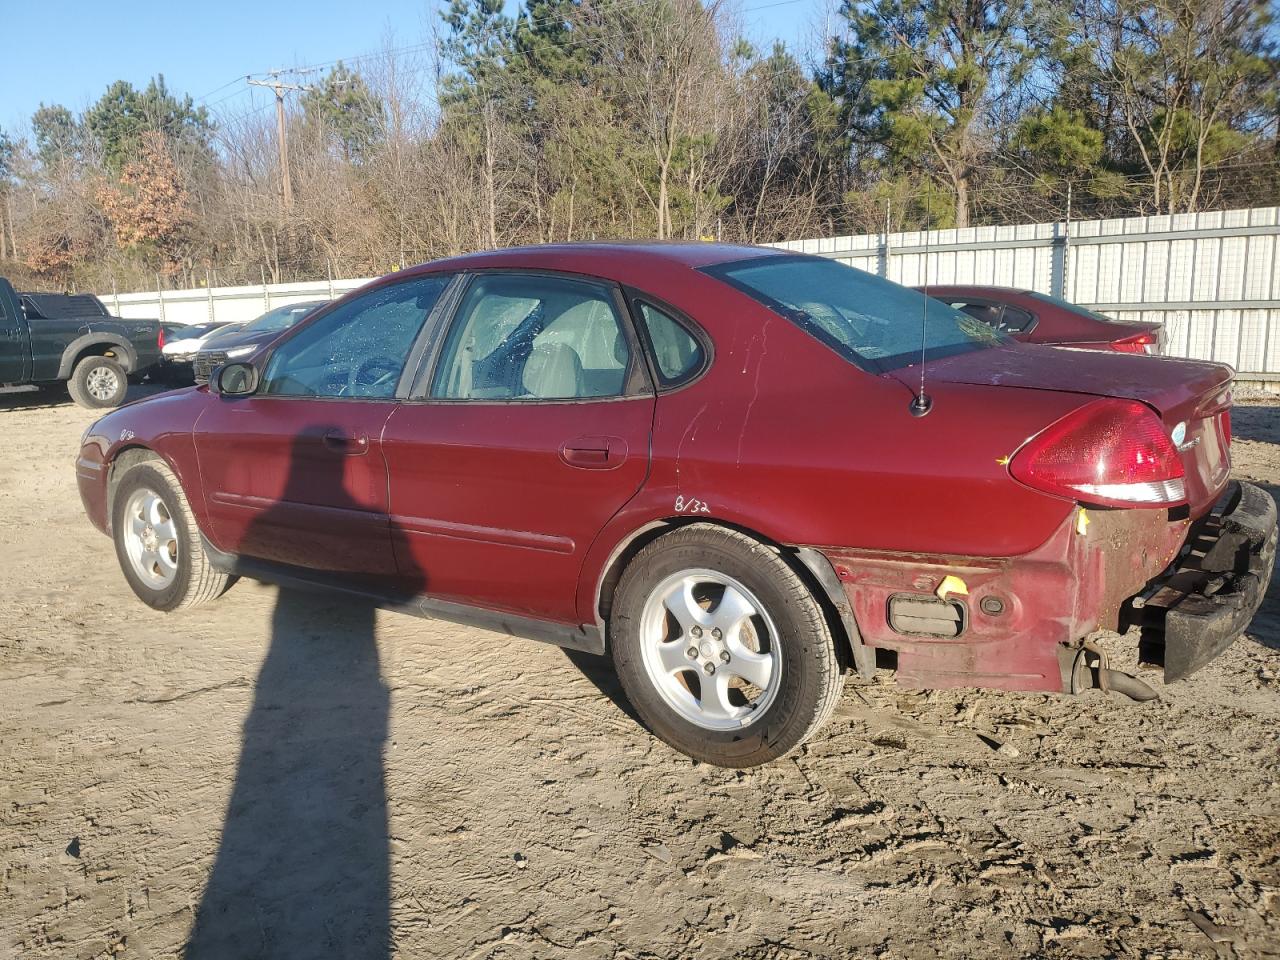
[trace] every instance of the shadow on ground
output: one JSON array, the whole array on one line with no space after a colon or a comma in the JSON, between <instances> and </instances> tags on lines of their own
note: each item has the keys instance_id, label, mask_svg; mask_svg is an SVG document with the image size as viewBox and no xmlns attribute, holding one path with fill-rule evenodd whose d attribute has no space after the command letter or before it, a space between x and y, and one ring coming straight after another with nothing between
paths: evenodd
<instances>
[{"instance_id":1,"label":"shadow on ground","mask_svg":"<svg viewBox=\"0 0 1280 960\"><path fill-rule=\"evenodd\" d=\"M253 704L245 725L235 780L214 865L202 897L185 955L190 960L230 957L245 958L339 957L378 960L391 956L389 811L383 765L391 698L381 674L376 635L376 603L281 586L271 620L270 645L255 684ZM321 502L338 514L358 507L345 488L343 456L317 456L316 449L329 429L323 426L309 428L294 439L289 471L280 500L252 520L242 543L290 535L303 546L316 521L304 505ZM416 573L402 579L406 597L422 592L426 583ZM311 518L299 526L299 515Z\"/></svg>"},{"instance_id":2,"label":"shadow on ground","mask_svg":"<svg viewBox=\"0 0 1280 960\"><path fill-rule=\"evenodd\" d=\"M63 384L59 384L45 388L26 387L0 388L0 410L28 410L64 408L72 408L76 406ZM168 386L149 383L129 385L124 403L136 401L172 389ZM99 412L105 413L109 410L105 408Z\"/></svg>"},{"instance_id":3,"label":"shadow on ground","mask_svg":"<svg viewBox=\"0 0 1280 960\"><path fill-rule=\"evenodd\" d=\"M638 724L644 725L627 698L610 657L566 649L564 653L568 660L605 696L622 712Z\"/></svg>"},{"instance_id":4,"label":"shadow on ground","mask_svg":"<svg viewBox=\"0 0 1280 960\"><path fill-rule=\"evenodd\" d=\"M389 956L390 911L388 821L383 756L388 727L389 695L380 673L373 604L319 597L314 593L281 588L272 618L270 648L259 673L216 860L198 909L186 958L332 956L377 959Z\"/></svg>"},{"instance_id":5,"label":"shadow on ground","mask_svg":"<svg viewBox=\"0 0 1280 960\"><path fill-rule=\"evenodd\" d=\"M1238 403L1233 406L1231 421L1233 439L1274 443L1280 443L1280 405L1257 403Z\"/></svg>"}]
</instances>

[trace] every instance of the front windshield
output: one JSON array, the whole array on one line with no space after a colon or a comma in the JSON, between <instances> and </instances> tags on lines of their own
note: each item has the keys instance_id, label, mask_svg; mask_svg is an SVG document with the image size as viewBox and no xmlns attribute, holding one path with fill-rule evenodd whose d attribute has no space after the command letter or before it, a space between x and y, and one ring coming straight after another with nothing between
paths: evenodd
<instances>
[{"instance_id":1,"label":"front windshield","mask_svg":"<svg viewBox=\"0 0 1280 960\"><path fill-rule=\"evenodd\" d=\"M855 364L877 372L918 362L921 355L921 316L926 321L925 358L946 356L1007 342L1007 338L980 321L916 291L833 260L799 256L757 258L704 268L706 272L723 280L802 327Z\"/></svg>"},{"instance_id":2,"label":"front windshield","mask_svg":"<svg viewBox=\"0 0 1280 960\"><path fill-rule=\"evenodd\" d=\"M275 308L247 323L241 328L242 332L266 333L279 332L291 327L321 304L308 302L308 303L291 304Z\"/></svg>"}]
</instances>

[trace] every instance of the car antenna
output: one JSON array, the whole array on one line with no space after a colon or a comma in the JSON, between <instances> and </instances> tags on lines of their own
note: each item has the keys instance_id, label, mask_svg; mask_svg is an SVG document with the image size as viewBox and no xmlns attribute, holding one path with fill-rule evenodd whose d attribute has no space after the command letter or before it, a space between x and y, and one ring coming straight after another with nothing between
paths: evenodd
<instances>
[{"instance_id":1,"label":"car antenna","mask_svg":"<svg viewBox=\"0 0 1280 960\"><path fill-rule=\"evenodd\" d=\"M924 274L922 306L922 319L920 365L920 384L918 393L912 399L909 410L913 417L922 417L928 414L932 408L933 401L926 391L926 382L925 365L927 341L927 313L928 309L929 257L930 222L927 217L926 222L923 270Z\"/></svg>"}]
</instances>

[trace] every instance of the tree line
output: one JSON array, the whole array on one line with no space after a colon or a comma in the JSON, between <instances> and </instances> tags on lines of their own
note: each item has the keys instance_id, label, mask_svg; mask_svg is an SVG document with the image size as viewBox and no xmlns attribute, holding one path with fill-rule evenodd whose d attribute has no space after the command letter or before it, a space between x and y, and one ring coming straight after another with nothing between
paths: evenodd
<instances>
[{"instance_id":1,"label":"tree line","mask_svg":"<svg viewBox=\"0 0 1280 960\"><path fill-rule=\"evenodd\" d=\"M274 103L238 114L170 90L161 76L142 89L120 80L80 115L60 105L40 106L26 130L0 132L0 271L32 285L93 289L259 282L380 273L411 262L501 245L614 238L713 239L754 243L832 234L1182 212L1280 203L1280 45L1271 0L843 0L828 32L808 50L758 49L742 38L737 11L722 0L525 0L513 16L501 0L452 0L426 41L295 74L284 117L289 192L286 196Z\"/></svg>"}]
</instances>

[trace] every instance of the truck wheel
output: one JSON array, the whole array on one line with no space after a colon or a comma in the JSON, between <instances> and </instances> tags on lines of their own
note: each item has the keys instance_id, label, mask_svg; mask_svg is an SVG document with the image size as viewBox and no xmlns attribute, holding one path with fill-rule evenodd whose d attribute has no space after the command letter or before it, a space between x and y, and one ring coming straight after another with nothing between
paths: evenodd
<instances>
[{"instance_id":1,"label":"truck wheel","mask_svg":"<svg viewBox=\"0 0 1280 960\"><path fill-rule=\"evenodd\" d=\"M67 384L69 392L76 403L82 406L96 409L117 407L123 402L128 386L127 376L123 367L110 357L90 356L80 360L76 365Z\"/></svg>"},{"instance_id":2,"label":"truck wheel","mask_svg":"<svg viewBox=\"0 0 1280 960\"><path fill-rule=\"evenodd\" d=\"M829 716L844 685L833 640L822 609L795 572L776 551L736 531L698 523L667 534L642 549L625 569L609 617L613 660L628 698L651 730L670 745L695 759L727 767L749 767L776 759L799 747Z\"/></svg>"},{"instance_id":3,"label":"truck wheel","mask_svg":"<svg viewBox=\"0 0 1280 960\"><path fill-rule=\"evenodd\" d=\"M118 559L125 576L136 595L152 608L165 612L206 602L219 597L234 579L212 567L204 550L199 530L177 478L162 460L150 460L132 467L119 481L112 504L112 530Z\"/></svg>"}]
</instances>

